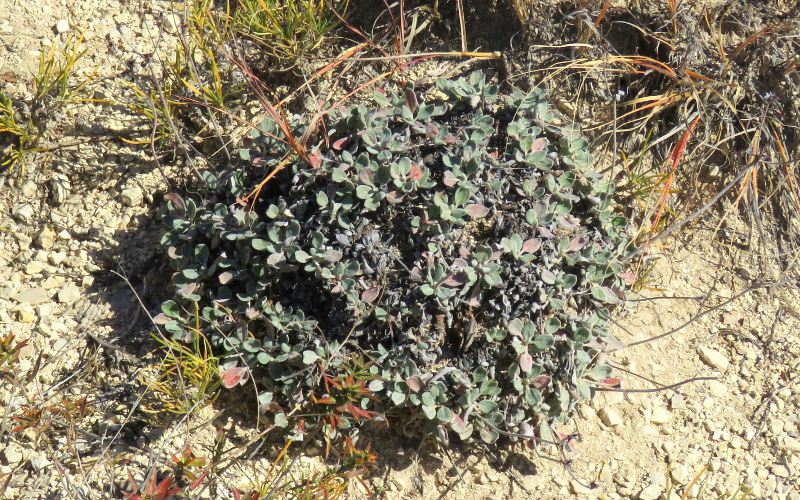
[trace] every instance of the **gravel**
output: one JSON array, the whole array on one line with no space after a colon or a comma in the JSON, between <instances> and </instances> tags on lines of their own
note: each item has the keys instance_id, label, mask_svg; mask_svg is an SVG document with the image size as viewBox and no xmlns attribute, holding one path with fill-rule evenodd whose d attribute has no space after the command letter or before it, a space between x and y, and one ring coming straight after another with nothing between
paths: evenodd
<instances>
[{"instance_id":1,"label":"gravel","mask_svg":"<svg viewBox=\"0 0 800 500\"><path fill-rule=\"evenodd\" d=\"M32 287L24 290L17 295L16 300L22 304L35 305L47 302L50 300L46 290L41 287Z\"/></svg>"},{"instance_id":2,"label":"gravel","mask_svg":"<svg viewBox=\"0 0 800 500\"><path fill-rule=\"evenodd\" d=\"M718 370L723 371L727 370L729 365L729 361L727 357L715 349L705 346L700 346L698 349L698 353L703 361L710 366Z\"/></svg>"},{"instance_id":3,"label":"gravel","mask_svg":"<svg viewBox=\"0 0 800 500\"><path fill-rule=\"evenodd\" d=\"M598 415L603 423L607 426L611 427L615 427L621 425L623 421L622 417L618 410L611 408L605 407L607 408L602 408L598 411Z\"/></svg>"},{"instance_id":4,"label":"gravel","mask_svg":"<svg viewBox=\"0 0 800 500\"><path fill-rule=\"evenodd\" d=\"M56 24L55 27L54 27L57 33L62 34L67 32L71 29L70 28L69 22L65 19L59 19Z\"/></svg>"}]
</instances>

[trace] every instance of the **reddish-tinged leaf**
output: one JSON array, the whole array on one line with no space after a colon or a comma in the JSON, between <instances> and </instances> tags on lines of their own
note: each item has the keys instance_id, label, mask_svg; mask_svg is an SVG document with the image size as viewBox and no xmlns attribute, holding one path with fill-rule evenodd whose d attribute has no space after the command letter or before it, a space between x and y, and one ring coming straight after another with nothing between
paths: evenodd
<instances>
[{"instance_id":1,"label":"reddish-tinged leaf","mask_svg":"<svg viewBox=\"0 0 800 500\"><path fill-rule=\"evenodd\" d=\"M450 187L454 186L458 183L458 179L457 178L450 170L446 170L443 177L443 182L445 186Z\"/></svg>"},{"instance_id":2,"label":"reddish-tinged leaf","mask_svg":"<svg viewBox=\"0 0 800 500\"><path fill-rule=\"evenodd\" d=\"M174 193L166 193L163 197L166 201L172 202L175 207L181 209L186 208L183 199L178 195Z\"/></svg>"},{"instance_id":3,"label":"reddish-tinged leaf","mask_svg":"<svg viewBox=\"0 0 800 500\"><path fill-rule=\"evenodd\" d=\"M541 239L536 238L532 239L529 239L524 242L522 248L522 253L533 253L537 251L541 248L542 243Z\"/></svg>"},{"instance_id":4,"label":"reddish-tinged leaf","mask_svg":"<svg viewBox=\"0 0 800 500\"><path fill-rule=\"evenodd\" d=\"M409 178L416 181L421 179L423 175L422 169L420 168L418 164L414 163L412 163L409 174Z\"/></svg>"},{"instance_id":5,"label":"reddish-tinged leaf","mask_svg":"<svg viewBox=\"0 0 800 500\"><path fill-rule=\"evenodd\" d=\"M525 352L520 355L518 361L521 369L524 373L528 373L532 370L533 364L533 358L529 353Z\"/></svg>"},{"instance_id":6,"label":"reddish-tinged leaf","mask_svg":"<svg viewBox=\"0 0 800 500\"><path fill-rule=\"evenodd\" d=\"M342 150L347 143L348 143L349 139L348 137L343 137L343 138L336 140L332 145L333 149L337 150L338 151Z\"/></svg>"},{"instance_id":7,"label":"reddish-tinged leaf","mask_svg":"<svg viewBox=\"0 0 800 500\"><path fill-rule=\"evenodd\" d=\"M171 317L170 319L166 314L162 313L159 314L153 318L154 323L158 325L164 325L171 321Z\"/></svg>"},{"instance_id":8,"label":"reddish-tinged leaf","mask_svg":"<svg viewBox=\"0 0 800 500\"><path fill-rule=\"evenodd\" d=\"M423 385L423 381L419 375L414 375L405 380L407 385L412 392L417 393L422 389Z\"/></svg>"},{"instance_id":9,"label":"reddish-tinged leaf","mask_svg":"<svg viewBox=\"0 0 800 500\"><path fill-rule=\"evenodd\" d=\"M636 274L630 271L626 271L619 274L619 277L623 279L624 280L626 284L631 285L635 283L636 281Z\"/></svg>"},{"instance_id":10,"label":"reddish-tinged leaf","mask_svg":"<svg viewBox=\"0 0 800 500\"><path fill-rule=\"evenodd\" d=\"M194 490L201 486L205 479L207 478L208 474L207 472L204 472L196 479L190 483L189 488L190 490Z\"/></svg>"},{"instance_id":11,"label":"reddish-tinged leaf","mask_svg":"<svg viewBox=\"0 0 800 500\"><path fill-rule=\"evenodd\" d=\"M547 239L551 239L555 237L555 236L548 228L544 227L539 227L538 230L540 235L545 238Z\"/></svg>"},{"instance_id":12,"label":"reddish-tinged leaf","mask_svg":"<svg viewBox=\"0 0 800 500\"><path fill-rule=\"evenodd\" d=\"M220 367L219 370L222 381L222 385L226 388L230 389L238 385L244 385L247 381L249 372L246 367Z\"/></svg>"},{"instance_id":13,"label":"reddish-tinged leaf","mask_svg":"<svg viewBox=\"0 0 800 500\"><path fill-rule=\"evenodd\" d=\"M572 239L571 240L568 246L567 251L568 252L574 252L579 250L583 247L585 243L582 241L580 237L577 236Z\"/></svg>"},{"instance_id":14,"label":"reddish-tinged leaf","mask_svg":"<svg viewBox=\"0 0 800 500\"><path fill-rule=\"evenodd\" d=\"M418 101L417 97L415 93L410 87L405 90L405 103L406 105L412 113L415 113L418 108Z\"/></svg>"},{"instance_id":15,"label":"reddish-tinged leaf","mask_svg":"<svg viewBox=\"0 0 800 500\"><path fill-rule=\"evenodd\" d=\"M531 152L537 152L545 149L546 147L548 142L546 138L541 137L534 140L531 148Z\"/></svg>"},{"instance_id":16,"label":"reddish-tinged leaf","mask_svg":"<svg viewBox=\"0 0 800 500\"><path fill-rule=\"evenodd\" d=\"M573 436L569 434L565 434L559 431L555 431L559 441L566 441L566 444L572 444L570 443L574 440Z\"/></svg>"},{"instance_id":17,"label":"reddish-tinged leaf","mask_svg":"<svg viewBox=\"0 0 800 500\"><path fill-rule=\"evenodd\" d=\"M468 261L464 259L470 256L469 249L464 247L460 247L459 252L462 257L454 259L453 263L451 267L454 269L463 269L470 266L469 265Z\"/></svg>"},{"instance_id":18,"label":"reddish-tinged leaf","mask_svg":"<svg viewBox=\"0 0 800 500\"><path fill-rule=\"evenodd\" d=\"M378 415L377 413L359 408L351 403L348 403L342 407L338 407L340 411L346 411L352 415L354 419L359 422L363 420L368 420L373 418Z\"/></svg>"},{"instance_id":19,"label":"reddish-tinged leaf","mask_svg":"<svg viewBox=\"0 0 800 500\"><path fill-rule=\"evenodd\" d=\"M489 214L489 209L481 204L470 204L466 206L466 211L469 216L476 219L484 217Z\"/></svg>"},{"instance_id":20,"label":"reddish-tinged leaf","mask_svg":"<svg viewBox=\"0 0 800 500\"><path fill-rule=\"evenodd\" d=\"M455 136L451 134L447 134L444 139L445 143L449 145L454 144L458 142L458 138Z\"/></svg>"},{"instance_id":21,"label":"reddish-tinged leaf","mask_svg":"<svg viewBox=\"0 0 800 500\"><path fill-rule=\"evenodd\" d=\"M460 273L458 274L452 274L447 277L443 283L443 285L449 287L453 288L458 287L462 285L466 282L464 275Z\"/></svg>"},{"instance_id":22,"label":"reddish-tinged leaf","mask_svg":"<svg viewBox=\"0 0 800 500\"><path fill-rule=\"evenodd\" d=\"M363 291L361 295L361 300L367 303L371 303L375 301L378 297L380 293L380 287L373 287Z\"/></svg>"},{"instance_id":23,"label":"reddish-tinged leaf","mask_svg":"<svg viewBox=\"0 0 800 500\"><path fill-rule=\"evenodd\" d=\"M432 138L437 137L440 131L439 127L436 124L432 123L428 123L426 126L426 134L428 138Z\"/></svg>"},{"instance_id":24,"label":"reddish-tinged leaf","mask_svg":"<svg viewBox=\"0 0 800 500\"><path fill-rule=\"evenodd\" d=\"M334 399L328 395L323 396L319 398L315 397L317 396L311 395L311 399L314 404L323 404L327 405L334 404L336 403L335 399Z\"/></svg>"},{"instance_id":25,"label":"reddish-tinged leaf","mask_svg":"<svg viewBox=\"0 0 800 500\"><path fill-rule=\"evenodd\" d=\"M392 204L396 204L402 201L404 197L404 195L396 191L391 191L387 193L386 198L388 202Z\"/></svg>"},{"instance_id":26,"label":"reddish-tinged leaf","mask_svg":"<svg viewBox=\"0 0 800 500\"><path fill-rule=\"evenodd\" d=\"M308 156L308 161L312 168L316 169L320 167L322 161L322 157L318 149L315 148Z\"/></svg>"},{"instance_id":27,"label":"reddish-tinged leaf","mask_svg":"<svg viewBox=\"0 0 800 500\"><path fill-rule=\"evenodd\" d=\"M622 378L616 377L608 377L600 382L601 387L602 386L611 388L612 387L618 387L621 383Z\"/></svg>"},{"instance_id":28,"label":"reddish-tinged leaf","mask_svg":"<svg viewBox=\"0 0 800 500\"><path fill-rule=\"evenodd\" d=\"M543 271L542 269L541 277L543 281L547 284L554 284L556 280L557 279L555 274L549 270L545 269Z\"/></svg>"},{"instance_id":29,"label":"reddish-tinged leaf","mask_svg":"<svg viewBox=\"0 0 800 500\"><path fill-rule=\"evenodd\" d=\"M451 426L454 431L458 433L465 432L467 428L466 424L462 418L453 411L451 421Z\"/></svg>"},{"instance_id":30,"label":"reddish-tinged leaf","mask_svg":"<svg viewBox=\"0 0 800 500\"><path fill-rule=\"evenodd\" d=\"M178 291L180 294L185 296L194 293L199 287L198 283L188 283L178 287Z\"/></svg>"},{"instance_id":31,"label":"reddish-tinged leaf","mask_svg":"<svg viewBox=\"0 0 800 500\"><path fill-rule=\"evenodd\" d=\"M537 389L542 389L548 386L551 380L551 377L543 374L538 376L534 379L533 386Z\"/></svg>"}]
</instances>

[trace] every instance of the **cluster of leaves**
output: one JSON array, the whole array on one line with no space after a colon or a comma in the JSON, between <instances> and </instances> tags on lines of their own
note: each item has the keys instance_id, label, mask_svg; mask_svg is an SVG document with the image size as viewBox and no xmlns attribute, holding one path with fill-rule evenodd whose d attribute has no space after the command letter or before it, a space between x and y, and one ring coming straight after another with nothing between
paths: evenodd
<instances>
[{"instance_id":1,"label":"cluster of leaves","mask_svg":"<svg viewBox=\"0 0 800 500\"><path fill-rule=\"evenodd\" d=\"M80 421L93 414L94 408L86 397L74 398L65 397L54 403L43 405L23 405L18 414L12 416L13 427L9 430L13 433L20 433L31 430L36 436L41 436L54 429L66 436L67 441L71 446L77 436L76 426Z\"/></svg>"},{"instance_id":2,"label":"cluster of leaves","mask_svg":"<svg viewBox=\"0 0 800 500\"><path fill-rule=\"evenodd\" d=\"M16 375L17 365L19 361L21 351L28 344L28 340L17 341L14 334L10 333L0 337L0 379L8 379L13 380Z\"/></svg>"},{"instance_id":3,"label":"cluster of leaves","mask_svg":"<svg viewBox=\"0 0 800 500\"><path fill-rule=\"evenodd\" d=\"M168 229L162 241L175 268L176 298L163 304L160 320L178 338L193 336L195 307L200 307L203 332L219 350L222 368L243 382L252 376L260 392L261 409L283 426L294 423L286 416L299 405L307 409L336 404L337 418L317 419L329 437L360 421L404 413L404 421L419 422L427 432L494 443L499 437L552 439L550 424L565 417L611 375L602 350L612 339L607 330L608 306L624 300L626 283L621 262L630 249L626 220L612 212L611 187L593 170L587 142L571 126L559 126L541 89L502 95L478 71L467 78L437 81L438 100L423 101L411 88L396 96L378 90L371 105L355 105L334 115L311 155L313 165L287 162L291 151L273 121L265 119L241 154L246 166L206 175L209 191L201 202L170 195ZM267 173L282 168L250 206L242 201ZM311 409L293 426L296 434L311 427ZM294 123L298 135L305 131L302 123Z\"/></svg>"}]
</instances>

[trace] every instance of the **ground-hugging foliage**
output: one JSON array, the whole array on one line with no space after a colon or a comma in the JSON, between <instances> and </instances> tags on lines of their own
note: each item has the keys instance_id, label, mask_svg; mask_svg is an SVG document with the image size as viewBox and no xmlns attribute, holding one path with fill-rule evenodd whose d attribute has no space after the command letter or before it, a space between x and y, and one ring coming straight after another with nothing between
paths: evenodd
<instances>
[{"instance_id":1,"label":"ground-hugging foliage","mask_svg":"<svg viewBox=\"0 0 800 500\"><path fill-rule=\"evenodd\" d=\"M630 249L626 221L612 211L612 188L595 172L585 139L555 118L541 89L502 95L478 71L467 78L439 82L425 100L409 88L400 97L376 91L373 101L332 114L306 162L285 162L292 152L272 120L265 120L241 154L244 164L207 176L209 188L203 199L170 197L167 234L162 238L175 270L176 299L164 303L160 321L178 337L191 337L197 327L219 348L226 386L252 378L259 389L261 408L281 426L304 422L295 432L321 422L328 438L364 419L383 413L389 421L401 413L404 425L493 443L501 436L551 438L549 424L570 414L578 401L591 398L595 387L611 376L601 351L608 341L608 307L624 297L622 258ZM254 206L244 201L266 174L283 165L281 173L267 182ZM293 125L299 137L306 130L298 118Z\"/></svg>"}]
</instances>

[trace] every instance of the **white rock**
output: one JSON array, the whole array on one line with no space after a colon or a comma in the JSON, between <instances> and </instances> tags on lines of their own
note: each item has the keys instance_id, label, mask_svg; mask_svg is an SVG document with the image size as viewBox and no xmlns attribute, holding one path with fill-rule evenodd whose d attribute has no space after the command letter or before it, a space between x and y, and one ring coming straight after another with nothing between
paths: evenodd
<instances>
[{"instance_id":1,"label":"white rock","mask_svg":"<svg viewBox=\"0 0 800 500\"><path fill-rule=\"evenodd\" d=\"M29 276L37 275L43 271L45 267L43 263L34 260L26 264L25 269L25 274Z\"/></svg>"},{"instance_id":2,"label":"white rock","mask_svg":"<svg viewBox=\"0 0 800 500\"><path fill-rule=\"evenodd\" d=\"M609 427L613 427L618 426L622 424L623 420L621 414L615 409L606 407L599 410L598 414L602 422Z\"/></svg>"},{"instance_id":3,"label":"white rock","mask_svg":"<svg viewBox=\"0 0 800 500\"><path fill-rule=\"evenodd\" d=\"M47 467L53 463L47 458L46 453L39 453L31 457L30 461L32 466L33 466L34 470L39 471Z\"/></svg>"},{"instance_id":4,"label":"white rock","mask_svg":"<svg viewBox=\"0 0 800 500\"><path fill-rule=\"evenodd\" d=\"M81 294L81 289L73 283L69 283L62 288L58 293L58 299L60 303L70 304L76 302L80 298Z\"/></svg>"},{"instance_id":5,"label":"white rock","mask_svg":"<svg viewBox=\"0 0 800 500\"><path fill-rule=\"evenodd\" d=\"M652 425L648 424L645 424L640 427L640 432L644 435L655 435L659 434L659 432L657 428Z\"/></svg>"},{"instance_id":6,"label":"white rock","mask_svg":"<svg viewBox=\"0 0 800 500\"><path fill-rule=\"evenodd\" d=\"M588 495L592 494L592 489L582 484L574 479L569 482L570 490L573 494L580 495Z\"/></svg>"},{"instance_id":7,"label":"white rock","mask_svg":"<svg viewBox=\"0 0 800 500\"><path fill-rule=\"evenodd\" d=\"M609 391L604 393L604 401L606 405L611 406L620 404L624 402L625 394L620 391Z\"/></svg>"},{"instance_id":8,"label":"white rock","mask_svg":"<svg viewBox=\"0 0 800 500\"><path fill-rule=\"evenodd\" d=\"M143 198L143 194L140 189L135 187L131 187L123 190L120 194L120 198L122 202L125 206L132 207L141 205Z\"/></svg>"},{"instance_id":9,"label":"white rock","mask_svg":"<svg viewBox=\"0 0 800 500\"><path fill-rule=\"evenodd\" d=\"M790 476L790 473L788 469L785 465L776 465L771 468L771 472L776 476L779 477L786 478Z\"/></svg>"},{"instance_id":10,"label":"white rock","mask_svg":"<svg viewBox=\"0 0 800 500\"><path fill-rule=\"evenodd\" d=\"M170 34L175 34L178 30L178 28L175 16L172 12L167 12L164 16L162 23L162 28L163 26L164 31Z\"/></svg>"},{"instance_id":11,"label":"white rock","mask_svg":"<svg viewBox=\"0 0 800 500\"><path fill-rule=\"evenodd\" d=\"M652 413L650 419L651 422L658 425L664 424L669 422L671 418L671 413L666 409L661 406L653 406Z\"/></svg>"},{"instance_id":12,"label":"white rock","mask_svg":"<svg viewBox=\"0 0 800 500\"><path fill-rule=\"evenodd\" d=\"M45 250L49 250L54 246L55 242L56 234L49 228L46 227L41 230L37 234L35 241L39 247Z\"/></svg>"},{"instance_id":13,"label":"white rock","mask_svg":"<svg viewBox=\"0 0 800 500\"><path fill-rule=\"evenodd\" d=\"M31 181L26 181L21 187L21 191L23 198L27 199L31 199L36 197L39 190L39 186L35 182Z\"/></svg>"},{"instance_id":14,"label":"white rock","mask_svg":"<svg viewBox=\"0 0 800 500\"><path fill-rule=\"evenodd\" d=\"M727 395L727 387L721 382L717 380L711 380L708 385L709 391L713 396L718 397L723 397Z\"/></svg>"},{"instance_id":15,"label":"white rock","mask_svg":"<svg viewBox=\"0 0 800 500\"><path fill-rule=\"evenodd\" d=\"M602 466L598 476L601 481L607 482L611 482L613 478L613 475L611 470L611 466L609 462L604 462Z\"/></svg>"},{"instance_id":16,"label":"white rock","mask_svg":"<svg viewBox=\"0 0 800 500\"><path fill-rule=\"evenodd\" d=\"M61 264L66 259L67 255L65 252L53 252L48 255L48 259L51 264L57 266Z\"/></svg>"},{"instance_id":17,"label":"white rock","mask_svg":"<svg viewBox=\"0 0 800 500\"><path fill-rule=\"evenodd\" d=\"M670 471L670 476L674 481L680 485L684 485L688 483L691 479L689 476L689 470L685 465L681 464L676 464Z\"/></svg>"},{"instance_id":18,"label":"white rock","mask_svg":"<svg viewBox=\"0 0 800 500\"><path fill-rule=\"evenodd\" d=\"M36 315L34 310L29 306L21 306L17 311L17 320L22 323L33 323L36 319Z\"/></svg>"},{"instance_id":19,"label":"white rock","mask_svg":"<svg viewBox=\"0 0 800 500\"><path fill-rule=\"evenodd\" d=\"M4 458L9 465L16 465L25 460L28 454L25 449L18 444L14 441L10 441L5 447L3 451Z\"/></svg>"},{"instance_id":20,"label":"white rock","mask_svg":"<svg viewBox=\"0 0 800 500\"><path fill-rule=\"evenodd\" d=\"M787 451L795 453L800 453L800 439L795 438L787 435L784 438L783 444Z\"/></svg>"},{"instance_id":21,"label":"white rock","mask_svg":"<svg viewBox=\"0 0 800 500\"><path fill-rule=\"evenodd\" d=\"M663 487L659 484L651 484L640 491L637 498L641 500L657 500L661 495L663 491Z\"/></svg>"},{"instance_id":22,"label":"white rock","mask_svg":"<svg viewBox=\"0 0 800 500\"><path fill-rule=\"evenodd\" d=\"M55 29L57 33L62 34L67 32L71 29L70 28L69 22L65 19L59 19L55 25Z\"/></svg>"},{"instance_id":23,"label":"white rock","mask_svg":"<svg viewBox=\"0 0 800 500\"><path fill-rule=\"evenodd\" d=\"M15 207L12 211L12 216L20 222L26 223L30 221L33 217L34 211L33 207L29 204L23 204Z\"/></svg>"},{"instance_id":24,"label":"white rock","mask_svg":"<svg viewBox=\"0 0 800 500\"><path fill-rule=\"evenodd\" d=\"M63 276L53 275L46 278L42 284L42 287L46 290L51 290L56 288L60 288L64 282Z\"/></svg>"},{"instance_id":25,"label":"white rock","mask_svg":"<svg viewBox=\"0 0 800 500\"><path fill-rule=\"evenodd\" d=\"M727 357L718 351L705 346L700 346L698 349L698 353L703 361L710 366L721 371L725 371L728 368L729 364Z\"/></svg>"},{"instance_id":26,"label":"white rock","mask_svg":"<svg viewBox=\"0 0 800 500\"><path fill-rule=\"evenodd\" d=\"M46 302L50 300L45 289L40 287L34 287L32 288L28 288L19 293L16 298L17 301L23 304L34 305Z\"/></svg>"}]
</instances>

